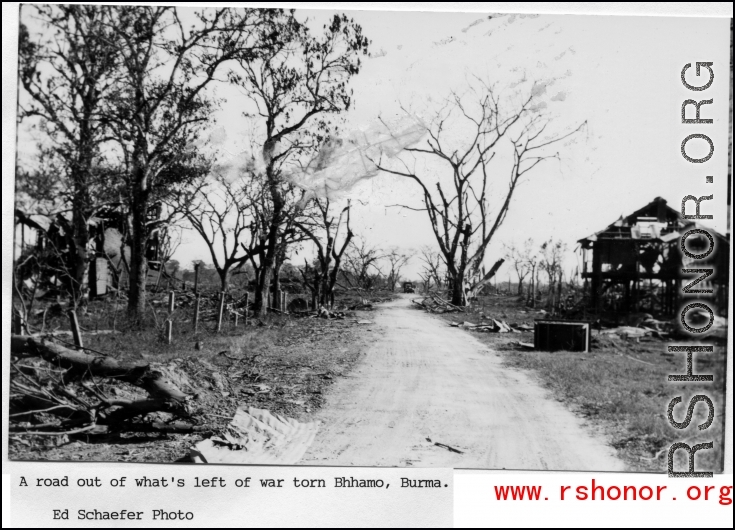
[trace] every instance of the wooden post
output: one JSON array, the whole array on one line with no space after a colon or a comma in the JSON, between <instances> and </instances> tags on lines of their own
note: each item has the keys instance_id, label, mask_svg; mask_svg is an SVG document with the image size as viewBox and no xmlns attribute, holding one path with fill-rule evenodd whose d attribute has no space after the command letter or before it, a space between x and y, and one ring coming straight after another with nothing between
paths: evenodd
<instances>
[{"instance_id":1,"label":"wooden post","mask_svg":"<svg viewBox=\"0 0 735 530\"><path fill-rule=\"evenodd\" d=\"M166 343L171 345L172 341L172 321L168 318L165 322L165 329Z\"/></svg>"},{"instance_id":2,"label":"wooden post","mask_svg":"<svg viewBox=\"0 0 735 530\"><path fill-rule=\"evenodd\" d=\"M288 296L287 292L283 291L282 294L282 298L281 309L285 314L287 311L287 304Z\"/></svg>"},{"instance_id":3,"label":"wooden post","mask_svg":"<svg viewBox=\"0 0 735 530\"><path fill-rule=\"evenodd\" d=\"M116 299L114 303L115 307L113 318L113 332L117 331L116 330L116 325L118 310L119 305L120 301L120 290L121 288L119 282L118 284L118 288L116 294Z\"/></svg>"},{"instance_id":4,"label":"wooden post","mask_svg":"<svg viewBox=\"0 0 735 530\"><path fill-rule=\"evenodd\" d=\"M249 296L249 292L245 293L244 314L244 325L247 326L248 322L248 316Z\"/></svg>"},{"instance_id":5,"label":"wooden post","mask_svg":"<svg viewBox=\"0 0 735 530\"><path fill-rule=\"evenodd\" d=\"M197 293L195 301L195 309L193 321L193 329L195 334L198 333L198 328L200 309L200 305L201 295Z\"/></svg>"},{"instance_id":6,"label":"wooden post","mask_svg":"<svg viewBox=\"0 0 735 530\"><path fill-rule=\"evenodd\" d=\"M25 329L24 320L23 316L20 311L14 309L13 313L12 328L12 333L20 335L25 334Z\"/></svg>"},{"instance_id":7,"label":"wooden post","mask_svg":"<svg viewBox=\"0 0 735 530\"><path fill-rule=\"evenodd\" d=\"M221 331L225 302L225 293L223 290L220 294L219 309L218 314L216 331L219 332Z\"/></svg>"},{"instance_id":8,"label":"wooden post","mask_svg":"<svg viewBox=\"0 0 735 530\"><path fill-rule=\"evenodd\" d=\"M238 328L238 318L239 316L237 311L235 310L233 311L234 315L234 327Z\"/></svg>"},{"instance_id":9,"label":"wooden post","mask_svg":"<svg viewBox=\"0 0 735 530\"><path fill-rule=\"evenodd\" d=\"M77 349L83 348L83 342L81 332L79 327L78 320L75 310L69 310L68 314L70 321L70 325L73 337L74 342Z\"/></svg>"},{"instance_id":10,"label":"wooden post","mask_svg":"<svg viewBox=\"0 0 735 530\"><path fill-rule=\"evenodd\" d=\"M155 286L155 291L158 291L163 271L163 266L162 262L159 262L159 269Z\"/></svg>"},{"instance_id":11,"label":"wooden post","mask_svg":"<svg viewBox=\"0 0 735 530\"><path fill-rule=\"evenodd\" d=\"M174 290L169 292L168 307L168 312L169 316L174 312L175 304L175 294Z\"/></svg>"},{"instance_id":12,"label":"wooden post","mask_svg":"<svg viewBox=\"0 0 735 530\"><path fill-rule=\"evenodd\" d=\"M199 262L195 264L195 272L194 287L194 291L198 296L199 290L198 292L199 272L201 263Z\"/></svg>"}]
</instances>

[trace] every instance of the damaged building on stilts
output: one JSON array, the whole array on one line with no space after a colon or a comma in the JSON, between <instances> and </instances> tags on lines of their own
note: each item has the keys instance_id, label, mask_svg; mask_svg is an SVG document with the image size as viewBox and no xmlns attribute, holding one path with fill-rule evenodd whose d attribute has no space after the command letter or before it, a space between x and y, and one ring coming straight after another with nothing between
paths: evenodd
<instances>
[{"instance_id":1,"label":"damaged building on stilts","mask_svg":"<svg viewBox=\"0 0 735 530\"><path fill-rule=\"evenodd\" d=\"M684 301L683 288L703 274L684 273L683 269L714 268L714 273L697 284L697 289L711 289L710 299L714 310L721 316L728 317L728 277L730 254L729 227L727 235L723 235L706 226L714 241L713 250L705 259L692 260L681 251L682 236L691 230L686 239L687 249L694 254L706 252L711 244L706 234L695 230L706 228L668 205L664 199L658 197L630 215L623 216L602 230L579 241L583 264L582 274L589 312L600 315L618 315L635 312L644 312L660 316L674 316Z\"/></svg>"}]
</instances>

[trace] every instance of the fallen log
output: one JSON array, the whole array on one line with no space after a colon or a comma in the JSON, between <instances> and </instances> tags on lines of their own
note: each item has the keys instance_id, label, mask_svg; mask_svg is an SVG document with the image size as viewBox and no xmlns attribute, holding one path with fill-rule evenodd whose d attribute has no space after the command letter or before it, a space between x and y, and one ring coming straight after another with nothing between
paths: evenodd
<instances>
[{"instance_id":1,"label":"fallen log","mask_svg":"<svg viewBox=\"0 0 735 530\"><path fill-rule=\"evenodd\" d=\"M34 333L32 336L37 338L45 336L73 336L73 332L70 330L55 330L57 331L42 332ZM117 330L104 330L88 331L84 330L84 333L88 335L120 334L121 332Z\"/></svg>"},{"instance_id":2,"label":"fallen log","mask_svg":"<svg viewBox=\"0 0 735 530\"><path fill-rule=\"evenodd\" d=\"M181 434L200 433L214 433L214 427L207 425L195 425L190 423L178 421L174 421L169 423L159 422L146 423L144 422L127 422L123 424L111 426L98 426L106 429L107 432L115 431L120 432L158 433L177 433Z\"/></svg>"},{"instance_id":3,"label":"fallen log","mask_svg":"<svg viewBox=\"0 0 735 530\"><path fill-rule=\"evenodd\" d=\"M439 303L457 310L463 312L465 312L465 308L455 305L447 301L436 295L433 295L433 297L437 303Z\"/></svg>"},{"instance_id":4,"label":"fallen log","mask_svg":"<svg viewBox=\"0 0 735 530\"><path fill-rule=\"evenodd\" d=\"M39 356L48 362L68 369L74 375L80 378L89 377L104 377L126 382L146 390L152 397L181 403L185 403L189 396L164 378L163 374L150 368L148 364L141 365L130 362L118 361L110 357L104 357L91 355L83 351L69 349L49 341L30 336L14 335L11 338L11 353L16 354L34 355Z\"/></svg>"},{"instance_id":5,"label":"fallen log","mask_svg":"<svg viewBox=\"0 0 735 530\"><path fill-rule=\"evenodd\" d=\"M213 432L213 427L206 425L195 425L188 423L175 421L170 423L154 422L148 425L141 423L138 432L153 432L176 433L202 433Z\"/></svg>"},{"instance_id":6,"label":"fallen log","mask_svg":"<svg viewBox=\"0 0 735 530\"><path fill-rule=\"evenodd\" d=\"M88 412L68 404L60 404L48 398L37 395L25 394L14 400L11 406L12 410L18 410L18 412L9 415L9 417L16 418L21 418L39 413L48 413L65 419L84 418L89 418Z\"/></svg>"},{"instance_id":7,"label":"fallen log","mask_svg":"<svg viewBox=\"0 0 735 530\"><path fill-rule=\"evenodd\" d=\"M53 436L70 435L93 431L100 431L100 427L94 424L83 427L67 431L40 431L16 430L12 429L10 432L14 435L21 435L44 436Z\"/></svg>"},{"instance_id":8,"label":"fallen log","mask_svg":"<svg viewBox=\"0 0 735 530\"><path fill-rule=\"evenodd\" d=\"M144 399L142 400L104 400L103 403L109 407L120 407L113 410L104 412L100 414L100 423L112 425L129 420L135 417L144 415L155 412L165 412L175 414L181 416L189 416L188 412L185 407L181 403L173 401L161 399Z\"/></svg>"},{"instance_id":9,"label":"fallen log","mask_svg":"<svg viewBox=\"0 0 735 530\"><path fill-rule=\"evenodd\" d=\"M139 423L128 422L117 425L91 424L80 428L69 430L45 431L35 430L16 426L10 427L10 434L15 435L46 436L75 435L74 434L86 433L94 435L102 435L114 432L164 433L170 434L173 433L185 434L198 433L202 434L213 433L214 429L210 426L200 426L182 422L175 422L167 423L161 422L145 423L141 422Z\"/></svg>"}]
</instances>

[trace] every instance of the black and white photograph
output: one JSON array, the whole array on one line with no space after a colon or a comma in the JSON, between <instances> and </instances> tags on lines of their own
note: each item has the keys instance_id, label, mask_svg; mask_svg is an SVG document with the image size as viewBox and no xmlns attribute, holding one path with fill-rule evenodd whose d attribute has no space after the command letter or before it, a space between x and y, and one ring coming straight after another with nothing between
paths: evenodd
<instances>
[{"instance_id":1,"label":"black and white photograph","mask_svg":"<svg viewBox=\"0 0 735 530\"><path fill-rule=\"evenodd\" d=\"M141 4L21 4L19 17L15 176L12 251L12 298L6 455L13 461L216 464L654 473L723 473L725 445L731 262L732 20L722 18L650 17L413 11L192 6Z\"/></svg>"}]
</instances>

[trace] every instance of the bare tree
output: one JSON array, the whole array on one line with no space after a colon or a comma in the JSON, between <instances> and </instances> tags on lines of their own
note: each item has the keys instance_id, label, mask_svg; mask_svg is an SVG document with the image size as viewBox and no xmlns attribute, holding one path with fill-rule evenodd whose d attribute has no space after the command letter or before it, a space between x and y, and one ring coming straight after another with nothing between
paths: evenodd
<instances>
[{"instance_id":1,"label":"bare tree","mask_svg":"<svg viewBox=\"0 0 735 530\"><path fill-rule=\"evenodd\" d=\"M280 291L280 272L283 266L290 258L294 251L298 251L298 244L310 238L297 228L297 222L305 218L299 198L303 198L305 192L291 185L282 191L285 198L285 206L282 212L282 220L281 227L277 236L274 259L272 265L271 281L263 295L264 296L271 292L274 294ZM256 296L265 271L265 266L268 249L268 237L273 210L272 203L268 198L269 194L265 188L266 184L261 175L253 176L253 184L248 195L248 206L250 210L253 223L249 263L254 271ZM276 295L269 306L280 310L280 300Z\"/></svg>"},{"instance_id":2,"label":"bare tree","mask_svg":"<svg viewBox=\"0 0 735 530\"><path fill-rule=\"evenodd\" d=\"M394 291L396 286L400 281L402 268L413 258L413 252L405 252L395 246L387 252L384 259L388 261L389 269L386 279L389 290Z\"/></svg>"},{"instance_id":3,"label":"bare tree","mask_svg":"<svg viewBox=\"0 0 735 530\"><path fill-rule=\"evenodd\" d=\"M540 259L539 261L540 269L546 273L548 280L548 291L547 306L550 307L554 305L555 289L557 285L561 286L563 271L562 265L563 257L567 250L567 244L560 240L554 241L552 238L542 244L540 248Z\"/></svg>"},{"instance_id":4,"label":"bare tree","mask_svg":"<svg viewBox=\"0 0 735 530\"><path fill-rule=\"evenodd\" d=\"M230 81L244 88L257 107L257 116L261 118L265 129L262 145L262 154L265 165L265 182L268 193L270 215L266 232L266 248L260 259L258 281L254 302L256 313L264 314L263 297L269 287L278 256L283 252L279 245L287 217L289 184L286 178L287 170L296 166L301 158L312 156L320 144L333 131L327 116L348 109L351 103L351 92L348 87L349 79L360 71L360 56L367 54L368 40L363 36L361 27L345 16L335 15L320 35L313 35L309 27L294 18L293 11L286 12L274 11L271 30L276 37L269 53L241 56L239 71L230 73Z\"/></svg>"},{"instance_id":5,"label":"bare tree","mask_svg":"<svg viewBox=\"0 0 735 530\"><path fill-rule=\"evenodd\" d=\"M512 264L518 279L517 295L523 296L523 283L526 277L530 274L532 279L535 268L535 259L534 254L536 251L532 238L528 238L520 248L515 242L508 244L504 244L505 252L505 258Z\"/></svg>"},{"instance_id":6,"label":"bare tree","mask_svg":"<svg viewBox=\"0 0 735 530\"><path fill-rule=\"evenodd\" d=\"M480 82L465 98L453 92L427 128L428 137L426 147L406 148L407 152L438 161L446 168L446 172L425 171L419 173L402 159L402 168L394 164L387 168L380 160L377 164L382 171L416 181L422 191L424 208L402 207L427 212L437 243L445 261L452 284L452 304L463 305L492 278L504 260L499 260L487 272L482 269L487 247L506 218L514 193L522 177L545 160L559 157L558 153L549 153L547 148L577 133L584 124L565 134L545 135L550 121L535 107L535 92L532 88L518 105L501 101L493 87ZM500 207L491 216L490 203L493 180L490 164L504 139L511 150L512 163L507 181L507 190L500 195Z\"/></svg>"},{"instance_id":7,"label":"bare tree","mask_svg":"<svg viewBox=\"0 0 735 530\"><path fill-rule=\"evenodd\" d=\"M333 205L329 199L316 198L312 200L315 215L308 221L296 222L296 226L310 238L317 248L317 259L318 269L310 270L307 262L301 272L306 283L312 291L314 301L322 305L331 304L335 287L344 255L354 236L350 226L350 205L349 201L336 218L332 209ZM339 237L342 226L345 232L340 243ZM312 277L308 278L310 272Z\"/></svg>"},{"instance_id":8,"label":"bare tree","mask_svg":"<svg viewBox=\"0 0 735 530\"><path fill-rule=\"evenodd\" d=\"M432 248L433 247L425 246L421 248L421 259L424 264L422 277L423 277L426 284L426 290L430 289L432 280L437 287L442 287L444 275L444 265L443 256Z\"/></svg>"},{"instance_id":9,"label":"bare tree","mask_svg":"<svg viewBox=\"0 0 735 530\"><path fill-rule=\"evenodd\" d=\"M230 272L235 268L241 267L263 248L262 241L259 237L257 221L252 218L256 211L252 206L260 200L260 195L253 191L254 179L244 176L230 183L221 176L214 174L207 184L199 188L189 197L183 199L190 205L185 214L189 223L207 245L215 269L219 275L222 292L227 290Z\"/></svg>"},{"instance_id":10,"label":"bare tree","mask_svg":"<svg viewBox=\"0 0 735 530\"><path fill-rule=\"evenodd\" d=\"M169 227L159 232L159 249L160 259L162 263L169 261L180 246L182 242L183 234L183 230L179 227Z\"/></svg>"},{"instance_id":11,"label":"bare tree","mask_svg":"<svg viewBox=\"0 0 735 530\"><path fill-rule=\"evenodd\" d=\"M159 229L158 234L159 271L158 279L156 283L156 289L160 288L160 282L166 270L166 266L170 262L173 255L182 243L183 231L180 227L170 227L165 229ZM178 268L178 262L176 262L176 267L171 273L174 278Z\"/></svg>"},{"instance_id":12,"label":"bare tree","mask_svg":"<svg viewBox=\"0 0 735 530\"><path fill-rule=\"evenodd\" d=\"M345 262L343 276L348 284L352 287L367 290L373 289L382 276L382 272L378 265L380 261L384 257L381 250L377 247L370 246L363 240L358 241L356 237L351 242L345 254Z\"/></svg>"},{"instance_id":13,"label":"bare tree","mask_svg":"<svg viewBox=\"0 0 735 530\"><path fill-rule=\"evenodd\" d=\"M531 286L528 299L530 307L536 307L537 290L539 281L539 277L538 279L540 269L539 264L539 256L537 251L533 250L533 240L530 238L526 241L532 248L528 254L528 266L530 270Z\"/></svg>"}]
</instances>

